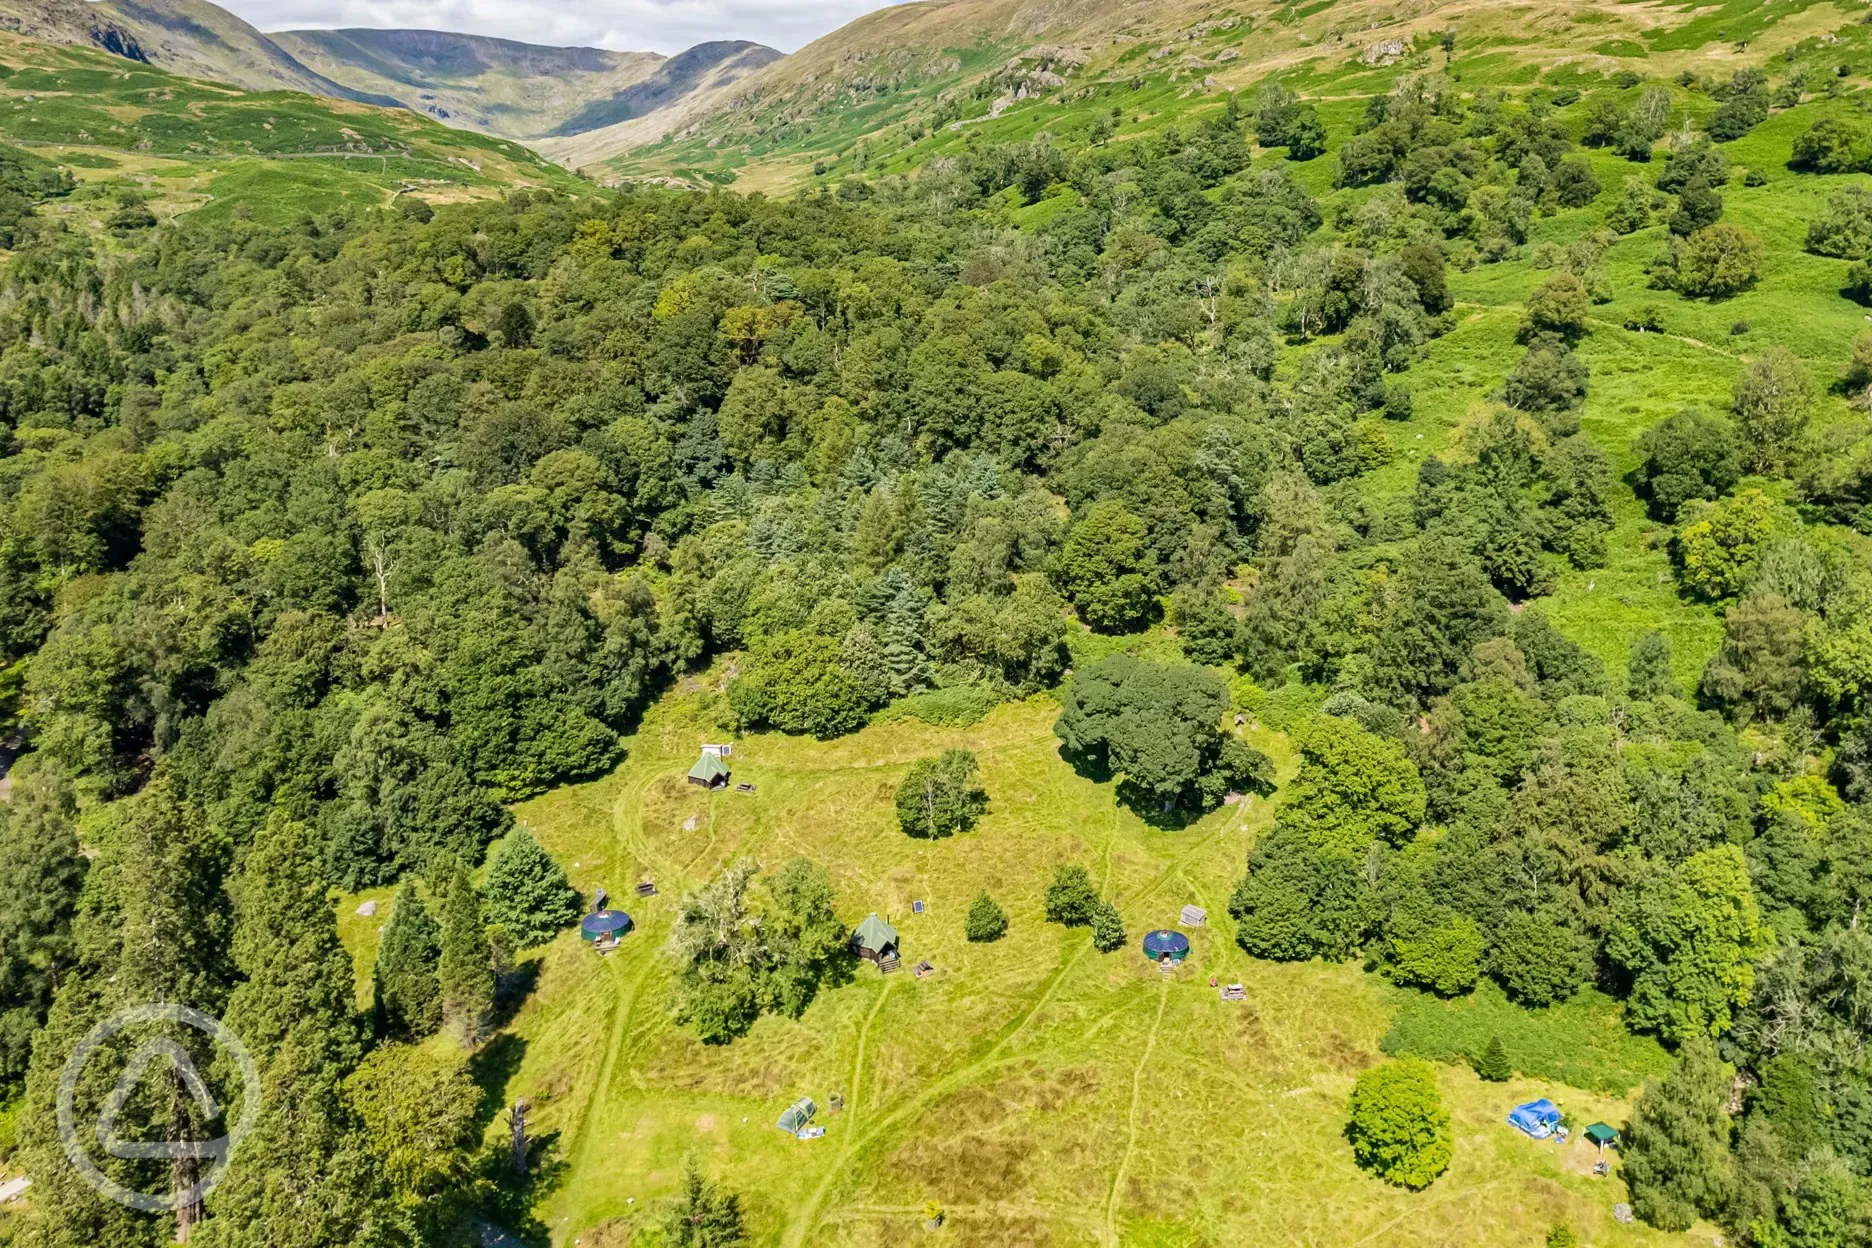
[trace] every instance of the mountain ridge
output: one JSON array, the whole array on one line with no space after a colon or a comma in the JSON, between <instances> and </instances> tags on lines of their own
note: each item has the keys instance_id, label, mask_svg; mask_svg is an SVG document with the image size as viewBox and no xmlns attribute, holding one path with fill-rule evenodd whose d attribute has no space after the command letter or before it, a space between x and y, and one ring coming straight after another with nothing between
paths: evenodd
<instances>
[{"instance_id":1,"label":"mountain ridge","mask_svg":"<svg viewBox=\"0 0 1872 1248\"><path fill-rule=\"evenodd\" d=\"M711 41L669 57L651 52L543 45L496 37L423 29L261 30L208 0L0 0L0 30L54 44L91 48L198 80L220 82L247 90L286 90L377 106L406 108L454 127L524 142L645 119L672 107L687 117L748 74L783 56L773 48L743 40Z\"/></svg>"},{"instance_id":2,"label":"mountain ridge","mask_svg":"<svg viewBox=\"0 0 1872 1248\"><path fill-rule=\"evenodd\" d=\"M345 86L312 70L240 17L205 0L0 0L0 29L49 43L89 47L198 80L223 82L250 90L288 90L379 106L401 106L395 99Z\"/></svg>"}]
</instances>

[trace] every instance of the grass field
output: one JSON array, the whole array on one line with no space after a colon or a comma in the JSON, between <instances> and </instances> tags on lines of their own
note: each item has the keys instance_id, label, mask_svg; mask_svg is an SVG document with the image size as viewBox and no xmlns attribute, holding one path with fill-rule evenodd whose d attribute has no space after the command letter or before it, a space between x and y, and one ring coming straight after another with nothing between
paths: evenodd
<instances>
[{"instance_id":1,"label":"grass field","mask_svg":"<svg viewBox=\"0 0 1872 1248\"><path fill-rule=\"evenodd\" d=\"M614 775L552 792L516 810L586 893L604 885L639 923L617 954L600 959L568 932L540 955L535 990L479 1065L501 1099L531 1098L534 1124L564 1168L538 1212L557 1244L622 1245L670 1191L691 1148L746 1200L759 1243L792 1247L899 1244L919 1235L926 1200L945 1206L944 1241L969 1245L1538 1244L1552 1220L1569 1219L1592 1245L1687 1242L1612 1221L1623 1186L1591 1178L1588 1151L1526 1141L1502 1121L1516 1101L1551 1094L1578 1122L1621 1121L1626 1106L1610 1094L1661 1068L1661 1050L1623 1033L1615 1003L1593 995L1543 1016L1485 998L1450 1006L1387 985L1354 965L1258 963L1234 945L1225 906L1250 844L1271 813L1266 798L1226 807L1184 831L1155 831L1114 804L1111 788L1078 777L1057 755L1050 698L1001 707L969 729L896 722L827 743L764 734L736 742L735 779L757 784L757 794L705 793L682 782L700 741L718 736L690 688L655 705ZM732 1046L707 1047L669 1020L670 969L660 951L676 896L741 855L775 866L800 853L827 865L851 923L875 909L900 927L906 963L926 957L940 969L927 981L861 968L850 982L825 989L798 1021L768 1017ZM1529 1069L1565 1069L1581 1088L1532 1077L1489 1086L1459 1063L1443 1068L1442 1087L1457 1124L1456 1162L1422 1195L1390 1189L1356 1169L1340 1133L1351 1079L1388 1049L1448 1057L1477 1029L1497 1030ZM977 750L993 807L976 831L939 843L912 842L895 828L890 796L910 761L953 745ZM1122 910L1131 941L1119 953L1095 954L1086 933L1043 923L1040 894L1056 863L1084 863ZM1165 977L1136 951L1145 930L1171 924L1188 901L1210 912L1185 966ZM771 1124L798 1095L845 1100L820 1141L798 1142ZM986 886L1011 914L1010 934L993 946L966 943L961 920L973 892ZM345 937L365 971L379 922L354 915L361 895L339 903ZM1257 730L1252 740L1290 767L1285 737ZM1222 1003L1209 978L1247 985L1246 1003ZM642 877L662 890L646 902L631 892Z\"/></svg>"}]
</instances>

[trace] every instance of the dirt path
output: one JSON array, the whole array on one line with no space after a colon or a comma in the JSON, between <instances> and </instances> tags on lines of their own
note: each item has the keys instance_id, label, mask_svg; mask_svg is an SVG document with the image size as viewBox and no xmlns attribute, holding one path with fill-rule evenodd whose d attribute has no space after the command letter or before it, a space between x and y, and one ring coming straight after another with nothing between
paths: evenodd
<instances>
[{"instance_id":1,"label":"dirt path","mask_svg":"<svg viewBox=\"0 0 1872 1248\"><path fill-rule=\"evenodd\" d=\"M865 1019L859 1033L856 1055L850 1085L851 1091L846 1110L847 1121L850 1125L847 1142L827 1169L808 1200L808 1207L815 1210L821 1205L838 1177L845 1173L847 1164L862 1142L856 1135L864 1105L863 1092L863 1077L869 1033L889 994L893 981L886 978L875 1002ZM803 1243L803 1237L795 1238L790 1227L788 1243Z\"/></svg>"},{"instance_id":2,"label":"dirt path","mask_svg":"<svg viewBox=\"0 0 1872 1248\"><path fill-rule=\"evenodd\" d=\"M659 950L651 941L635 941L605 959L612 990L607 1040L597 1079L579 1115L572 1148L568 1150L579 1169L598 1164L591 1151L597 1146L595 1123L601 1120L617 1070L627 1051L627 1041L644 985L655 971ZM621 869L627 859L633 861L675 889L681 889L681 877L671 864L659 863L641 829L644 795L657 772L647 766L640 777L621 787L612 809L615 869ZM636 972L623 983L627 967ZM673 867L667 874L662 869L666 864Z\"/></svg>"},{"instance_id":3,"label":"dirt path","mask_svg":"<svg viewBox=\"0 0 1872 1248\"><path fill-rule=\"evenodd\" d=\"M793 1214L782 1241L786 1248L804 1248L821 1219L820 1212L838 1176L848 1172L848 1162L862 1153L906 1119L996 1067L1016 1060L1006 1049L1051 1002L1070 971L1091 951L1090 938L1074 943L1030 1006L1008 1024L983 1055L940 1077L878 1120L870 1129L854 1138L840 1155L840 1163ZM1158 874L1128 899L1133 904L1155 895L1169 880L1179 877L1184 863L1206 849L1227 830L1223 827L1202 838L1171 859ZM1113 832L1107 847L1107 876L1109 872L1110 848L1118 840L1117 813L1114 805ZM1157 1018L1161 1019L1168 988L1168 977L1161 987Z\"/></svg>"},{"instance_id":4,"label":"dirt path","mask_svg":"<svg viewBox=\"0 0 1872 1248\"><path fill-rule=\"evenodd\" d=\"M1129 1109L1126 1147L1114 1174L1106 1205L1105 1222L1105 1237L1107 1244L1118 1245L1117 1226L1117 1210L1126 1173L1137 1144L1139 1106L1142 1095L1144 1072L1151 1058L1164 1014L1172 975L1161 975L1157 1008L1144 1048L1134 1069L1132 1080L1132 1091Z\"/></svg>"}]
</instances>

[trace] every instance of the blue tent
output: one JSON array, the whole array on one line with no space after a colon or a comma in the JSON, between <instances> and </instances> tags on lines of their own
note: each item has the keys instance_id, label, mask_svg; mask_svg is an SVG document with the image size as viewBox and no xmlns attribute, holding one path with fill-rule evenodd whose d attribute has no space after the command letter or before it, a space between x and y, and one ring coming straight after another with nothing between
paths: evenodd
<instances>
[{"instance_id":1,"label":"blue tent","mask_svg":"<svg viewBox=\"0 0 1872 1248\"><path fill-rule=\"evenodd\" d=\"M1551 1101L1545 1097L1517 1106L1506 1119L1510 1124L1535 1139L1546 1139L1559 1127L1562 1117L1561 1110Z\"/></svg>"},{"instance_id":2,"label":"blue tent","mask_svg":"<svg viewBox=\"0 0 1872 1248\"><path fill-rule=\"evenodd\" d=\"M1172 963L1179 963L1189 954L1190 946L1189 939L1180 932L1161 929L1148 932L1143 940L1143 949L1147 957L1156 960L1168 957Z\"/></svg>"},{"instance_id":3,"label":"blue tent","mask_svg":"<svg viewBox=\"0 0 1872 1248\"><path fill-rule=\"evenodd\" d=\"M631 929L634 923L626 912L611 910L602 910L587 915L581 922L581 937L588 942L594 942L605 936L620 937Z\"/></svg>"}]
</instances>

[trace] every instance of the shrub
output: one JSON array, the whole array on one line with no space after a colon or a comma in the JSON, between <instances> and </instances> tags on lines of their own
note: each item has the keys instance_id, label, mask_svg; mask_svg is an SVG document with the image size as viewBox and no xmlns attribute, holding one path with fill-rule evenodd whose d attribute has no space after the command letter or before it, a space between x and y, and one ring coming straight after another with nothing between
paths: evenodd
<instances>
[{"instance_id":1,"label":"shrub","mask_svg":"<svg viewBox=\"0 0 1872 1248\"><path fill-rule=\"evenodd\" d=\"M1809 223L1806 238L1806 249L1818 255L1861 261L1872 254L1872 189L1850 185L1829 197L1827 213Z\"/></svg>"},{"instance_id":2,"label":"shrub","mask_svg":"<svg viewBox=\"0 0 1872 1248\"><path fill-rule=\"evenodd\" d=\"M1100 900L1085 867L1076 865L1058 867L1044 894L1044 912L1047 920L1069 926L1084 926L1091 922Z\"/></svg>"},{"instance_id":3,"label":"shrub","mask_svg":"<svg viewBox=\"0 0 1872 1248\"><path fill-rule=\"evenodd\" d=\"M1125 944L1126 934L1121 917L1116 907L1111 902L1100 899L1093 912L1091 922L1094 947L1100 952L1111 952Z\"/></svg>"},{"instance_id":4,"label":"shrub","mask_svg":"<svg viewBox=\"0 0 1872 1248\"><path fill-rule=\"evenodd\" d=\"M1721 218L1724 208L1722 196L1708 181L1699 176L1690 180L1682 187L1676 208L1669 220L1670 233L1680 237L1686 237L1715 224Z\"/></svg>"},{"instance_id":5,"label":"shrub","mask_svg":"<svg viewBox=\"0 0 1872 1248\"><path fill-rule=\"evenodd\" d=\"M1570 410L1583 404L1587 390L1588 370L1562 340L1538 340L1533 343L1504 383L1503 400L1519 410L1538 413Z\"/></svg>"},{"instance_id":6,"label":"shrub","mask_svg":"<svg viewBox=\"0 0 1872 1248\"><path fill-rule=\"evenodd\" d=\"M960 685L905 696L891 703L873 717L873 723L887 723L911 720L935 726L962 727L978 723L1003 700L994 689L983 685Z\"/></svg>"},{"instance_id":7,"label":"shrub","mask_svg":"<svg viewBox=\"0 0 1872 1248\"><path fill-rule=\"evenodd\" d=\"M1386 1182L1415 1190L1425 1188L1446 1170L1453 1154L1453 1134L1450 1114L1443 1108L1433 1068L1421 1059L1400 1059L1367 1069L1358 1076L1351 1094L1346 1132L1358 1163Z\"/></svg>"},{"instance_id":8,"label":"shrub","mask_svg":"<svg viewBox=\"0 0 1872 1248\"><path fill-rule=\"evenodd\" d=\"M1682 580L1687 587L1709 599L1724 599L1740 593L1753 575L1762 547L1789 527L1780 504L1759 489L1747 489L1704 508L1680 530L1675 544Z\"/></svg>"},{"instance_id":9,"label":"shrub","mask_svg":"<svg viewBox=\"0 0 1872 1248\"><path fill-rule=\"evenodd\" d=\"M1008 923L1005 911L985 890L978 893L972 902L965 920L965 936L970 942L987 943L998 940L1007 931Z\"/></svg>"},{"instance_id":10,"label":"shrub","mask_svg":"<svg viewBox=\"0 0 1872 1248\"><path fill-rule=\"evenodd\" d=\"M1734 225L1715 224L1691 234L1678 255L1677 286L1682 293L1695 297L1721 298L1730 296L1749 288L1758 280L1763 256L1762 243L1752 232Z\"/></svg>"},{"instance_id":11,"label":"shrub","mask_svg":"<svg viewBox=\"0 0 1872 1248\"><path fill-rule=\"evenodd\" d=\"M1734 386L1732 403L1750 467L1758 472L1779 469L1804 435L1815 398L1814 388L1800 360L1788 349L1775 346L1750 362Z\"/></svg>"},{"instance_id":12,"label":"shrub","mask_svg":"<svg viewBox=\"0 0 1872 1248\"><path fill-rule=\"evenodd\" d=\"M1825 117L1818 120L1805 132L1796 138L1792 146L1791 167L1821 173L1841 173L1854 171L1863 167L1872 153L1872 142L1863 128L1843 119Z\"/></svg>"}]
</instances>

